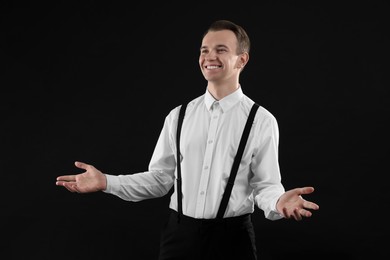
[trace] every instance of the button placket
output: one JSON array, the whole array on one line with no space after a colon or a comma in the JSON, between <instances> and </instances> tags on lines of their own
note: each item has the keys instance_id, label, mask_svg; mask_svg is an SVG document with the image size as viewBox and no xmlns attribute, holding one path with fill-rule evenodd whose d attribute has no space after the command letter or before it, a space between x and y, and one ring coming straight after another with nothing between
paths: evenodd
<instances>
[{"instance_id":1,"label":"button placket","mask_svg":"<svg viewBox=\"0 0 390 260\"><path fill-rule=\"evenodd\" d=\"M219 119L221 111L218 103L214 103L213 106L210 123L208 131L207 142L205 153L203 161L203 170L201 174L199 190L197 201L196 210L195 214L197 218L204 218L204 212L206 197L206 191L208 186L210 171L211 160L213 156L214 148L214 142L218 127Z\"/></svg>"}]
</instances>

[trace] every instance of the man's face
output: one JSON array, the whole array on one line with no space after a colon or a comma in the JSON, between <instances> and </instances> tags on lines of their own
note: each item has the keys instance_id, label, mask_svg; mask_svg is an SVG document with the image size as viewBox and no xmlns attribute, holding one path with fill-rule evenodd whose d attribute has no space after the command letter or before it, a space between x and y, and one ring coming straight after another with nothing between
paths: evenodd
<instances>
[{"instance_id":1,"label":"man's face","mask_svg":"<svg viewBox=\"0 0 390 260\"><path fill-rule=\"evenodd\" d=\"M238 44L235 34L229 30L223 30L221 31L216 31L208 32L203 39L200 50L199 63L202 73L207 81L217 83L222 83L238 77L242 64L241 55L237 54Z\"/></svg>"}]
</instances>

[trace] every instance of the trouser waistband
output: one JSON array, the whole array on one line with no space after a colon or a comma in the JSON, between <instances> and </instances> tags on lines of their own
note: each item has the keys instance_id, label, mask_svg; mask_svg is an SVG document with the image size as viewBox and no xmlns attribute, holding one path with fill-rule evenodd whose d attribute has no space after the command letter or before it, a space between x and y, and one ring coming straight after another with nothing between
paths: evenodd
<instances>
[{"instance_id":1,"label":"trouser waistband","mask_svg":"<svg viewBox=\"0 0 390 260\"><path fill-rule=\"evenodd\" d=\"M241 225L246 223L251 222L251 215L250 213L239 216L232 217L217 219L219 218L211 219L201 219L190 217L185 215L181 215L179 219L180 223L185 224L183 225L200 226L204 226L221 224L230 226L230 225L234 226L235 225ZM171 213L171 217L175 217L178 218L179 216L178 212L174 210L170 209Z\"/></svg>"}]
</instances>

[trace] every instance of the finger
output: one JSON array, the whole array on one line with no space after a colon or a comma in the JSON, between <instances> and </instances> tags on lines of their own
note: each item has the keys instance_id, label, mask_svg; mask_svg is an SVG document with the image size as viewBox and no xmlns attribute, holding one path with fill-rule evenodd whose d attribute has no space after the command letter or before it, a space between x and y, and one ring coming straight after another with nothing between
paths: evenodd
<instances>
[{"instance_id":1,"label":"finger","mask_svg":"<svg viewBox=\"0 0 390 260\"><path fill-rule=\"evenodd\" d=\"M299 220L299 218L301 218L299 214L298 215L296 209L290 213L286 210L288 209L284 209L284 212L283 210L285 217L285 218L290 219Z\"/></svg>"},{"instance_id":2,"label":"finger","mask_svg":"<svg viewBox=\"0 0 390 260\"><path fill-rule=\"evenodd\" d=\"M64 181L63 185L68 191L72 192L76 192L78 191L74 188L75 186L75 184L72 184L65 182Z\"/></svg>"},{"instance_id":3,"label":"finger","mask_svg":"<svg viewBox=\"0 0 390 260\"><path fill-rule=\"evenodd\" d=\"M67 182L71 181L75 181L76 179L76 175L63 175L65 176L61 176L57 177L57 181L67 181Z\"/></svg>"},{"instance_id":4,"label":"finger","mask_svg":"<svg viewBox=\"0 0 390 260\"><path fill-rule=\"evenodd\" d=\"M81 193L80 190L79 190L77 185L75 184L71 186L74 191L78 193Z\"/></svg>"},{"instance_id":5,"label":"finger","mask_svg":"<svg viewBox=\"0 0 390 260\"><path fill-rule=\"evenodd\" d=\"M70 182L64 181L57 181L56 184L57 186L61 186L68 187L71 185L75 184L75 182L71 181Z\"/></svg>"},{"instance_id":6,"label":"finger","mask_svg":"<svg viewBox=\"0 0 390 260\"><path fill-rule=\"evenodd\" d=\"M301 216L306 217L311 217L312 215L312 213L311 212L307 210L301 209Z\"/></svg>"},{"instance_id":7,"label":"finger","mask_svg":"<svg viewBox=\"0 0 390 260\"><path fill-rule=\"evenodd\" d=\"M291 218L291 217L288 212L287 208L283 208L283 214L284 218L288 219Z\"/></svg>"},{"instance_id":8,"label":"finger","mask_svg":"<svg viewBox=\"0 0 390 260\"><path fill-rule=\"evenodd\" d=\"M299 209L297 207L295 210L294 208L293 215L294 219L298 221L302 220L302 216Z\"/></svg>"},{"instance_id":9,"label":"finger","mask_svg":"<svg viewBox=\"0 0 390 260\"><path fill-rule=\"evenodd\" d=\"M56 181L56 185L59 186L64 186L64 181Z\"/></svg>"},{"instance_id":10,"label":"finger","mask_svg":"<svg viewBox=\"0 0 390 260\"><path fill-rule=\"evenodd\" d=\"M319 209L319 205L315 203L309 201L305 201L303 204L304 208L315 210L318 210Z\"/></svg>"},{"instance_id":11,"label":"finger","mask_svg":"<svg viewBox=\"0 0 390 260\"><path fill-rule=\"evenodd\" d=\"M64 186L67 190L71 192L76 192L74 190L64 185Z\"/></svg>"}]
</instances>

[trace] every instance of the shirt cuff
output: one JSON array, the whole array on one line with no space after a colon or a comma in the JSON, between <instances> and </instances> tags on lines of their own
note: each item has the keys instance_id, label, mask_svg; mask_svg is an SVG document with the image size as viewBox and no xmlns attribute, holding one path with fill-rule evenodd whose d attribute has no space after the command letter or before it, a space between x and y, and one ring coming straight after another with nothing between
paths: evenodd
<instances>
[{"instance_id":1,"label":"shirt cuff","mask_svg":"<svg viewBox=\"0 0 390 260\"><path fill-rule=\"evenodd\" d=\"M103 192L112 194L115 190L118 190L118 188L120 185L120 181L118 177L113 175L105 174L107 183L106 186L106 188Z\"/></svg>"},{"instance_id":2,"label":"shirt cuff","mask_svg":"<svg viewBox=\"0 0 390 260\"><path fill-rule=\"evenodd\" d=\"M278 212L277 208L276 210L276 205L279 199L279 197L275 199L274 200L271 204L270 210L267 212L265 212L266 218L272 220L278 220L284 218L282 214Z\"/></svg>"}]
</instances>

